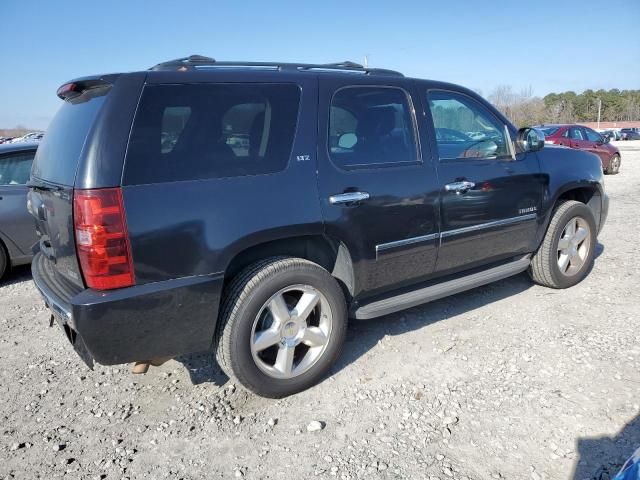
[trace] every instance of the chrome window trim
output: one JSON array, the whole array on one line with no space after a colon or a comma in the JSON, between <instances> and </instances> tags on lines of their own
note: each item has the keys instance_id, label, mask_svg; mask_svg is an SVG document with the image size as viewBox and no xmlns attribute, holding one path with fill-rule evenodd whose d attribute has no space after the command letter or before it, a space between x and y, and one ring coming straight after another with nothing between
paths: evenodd
<instances>
[{"instance_id":1,"label":"chrome window trim","mask_svg":"<svg viewBox=\"0 0 640 480\"><path fill-rule=\"evenodd\" d=\"M505 135L509 152L509 153L513 161L517 160L516 159L516 154L513 141L510 134L509 129L505 123L504 127Z\"/></svg>"},{"instance_id":2,"label":"chrome window trim","mask_svg":"<svg viewBox=\"0 0 640 480\"><path fill-rule=\"evenodd\" d=\"M376 260L379 259L379 254L398 247L445 238L461 234L482 230L499 226L504 226L538 219L536 213L529 214L508 218L462 228L431 234L413 237L406 239L394 241L382 244L376 245Z\"/></svg>"}]
</instances>

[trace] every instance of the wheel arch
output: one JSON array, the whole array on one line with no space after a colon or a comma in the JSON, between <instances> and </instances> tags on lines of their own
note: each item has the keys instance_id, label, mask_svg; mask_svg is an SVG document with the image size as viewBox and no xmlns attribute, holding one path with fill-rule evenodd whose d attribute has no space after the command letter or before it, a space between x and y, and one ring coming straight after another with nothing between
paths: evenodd
<instances>
[{"instance_id":1,"label":"wheel arch","mask_svg":"<svg viewBox=\"0 0 640 480\"><path fill-rule=\"evenodd\" d=\"M584 185L586 184L569 184L559 191L556 196L548 211L545 219L544 226L538 239L538 246L541 244L549 227L551 219L558 205L563 201L572 200L578 201L586 205L593 213L596 225L601 225L603 210L603 197L604 193L594 184Z\"/></svg>"},{"instance_id":2,"label":"wheel arch","mask_svg":"<svg viewBox=\"0 0 640 480\"><path fill-rule=\"evenodd\" d=\"M318 264L327 270L333 277L337 279L343 290L348 302L353 297L354 287L354 271L351 256L348 249L344 243L336 239L323 235L301 235L266 241L252 245L238 252L231 258L224 271L225 285L247 266L261 259L276 256L289 256L303 258Z\"/></svg>"},{"instance_id":3,"label":"wheel arch","mask_svg":"<svg viewBox=\"0 0 640 480\"><path fill-rule=\"evenodd\" d=\"M593 214L597 225L600 223L600 219L602 212L602 195L598 189L594 187L582 187L570 188L558 196L554 205L554 210L558 203L565 200L574 200L583 203L589 207Z\"/></svg>"},{"instance_id":4,"label":"wheel arch","mask_svg":"<svg viewBox=\"0 0 640 480\"><path fill-rule=\"evenodd\" d=\"M7 258L7 267L10 268L12 263L12 258L18 257L22 254L16 245L12 242L10 238L0 231L0 248L2 248Z\"/></svg>"}]
</instances>

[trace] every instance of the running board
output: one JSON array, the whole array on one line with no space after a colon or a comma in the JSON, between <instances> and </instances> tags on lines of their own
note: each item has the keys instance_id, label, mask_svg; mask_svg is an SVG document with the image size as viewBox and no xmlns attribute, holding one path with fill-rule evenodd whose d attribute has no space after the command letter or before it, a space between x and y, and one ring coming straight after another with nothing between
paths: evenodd
<instances>
[{"instance_id":1,"label":"running board","mask_svg":"<svg viewBox=\"0 0 640 480\"><path fill-rule=\"evenodd\" d=\"M526 255L518 260L463 277L430 286L371 303L358 308L355 313L355 319L369 319L382 316L452 295L490 283L520 273L528 268L530 264L530 255Z\"/></svg>"}]
</instances>

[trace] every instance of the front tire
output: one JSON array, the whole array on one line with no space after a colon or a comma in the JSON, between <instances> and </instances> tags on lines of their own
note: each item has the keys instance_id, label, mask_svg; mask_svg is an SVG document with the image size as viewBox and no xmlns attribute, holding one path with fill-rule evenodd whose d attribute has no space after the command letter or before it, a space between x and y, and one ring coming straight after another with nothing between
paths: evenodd
<instances>
[{"instance_id":1,"label":"front tire","mask_svg":"<svg viewBox=\"0 0 640 480\"><path fill-rule=\"evenodd\" d=\"M595 257L596 237L597 227L591 210L583 203L576 201L564 201L558 205L554 212L546 234L541 245L532 260L529 271L530 275L535 282L541 285L559 289L571 287L584 279L592 266Z\"/></svg>"},{"instance_id":2,"label":"front tire","mask_svg":"<svg viewBox=\"0 0 640 480\"><path fill-rule=\"evenodd\" d=\"M324 377L339 355L346 336L347 312L345 297L338 283L325 269L310 261L298 258L274 257L252 264L235 277L227 289L224 297L215 340L216 356L219 364L228 376L236 379L241 385L259 395L272 398L281 398L304 390L314 385Z\"/></svg>"},{"instance_id":3,"label":"front tire","mask_svg":"<svg viewBox=\"0 0 640 480\"><path fill-rule=\"evenodd\" d=\"M621 162L620 157L618 154L614 154L611 159L605 173L610 174L615 174L619 173L620 165Z\"/></svg>"}]
</instances>

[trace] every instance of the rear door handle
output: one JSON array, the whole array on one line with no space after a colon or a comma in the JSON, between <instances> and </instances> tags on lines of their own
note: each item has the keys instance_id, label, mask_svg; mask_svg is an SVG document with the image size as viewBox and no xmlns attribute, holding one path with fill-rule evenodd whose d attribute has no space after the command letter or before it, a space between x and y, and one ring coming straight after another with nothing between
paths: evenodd
<instances>
[{"instance_id":1,"label":"rear door handle","mask_svg":"<svg viewBox=\"0 0 640 480\"><path fill-rule=\"evenodd\" d=\"M340 194L332 195L329 198L329 203L333 205L338 204L347 204L354 203L366 200L370 198L369 193L365 192L348 192Z\"/></svg>"},{"instance_id":2,"label":"rear door handle","mask_svg":"<svg viewBox=\"0 0 640 480\"><path fill-rule=\"evenodd\" d=\"M445 190L451 192L456 192L456 194L464 193L475 186L475 183L468 181L458 181L460 182L455 182L445 185Z\"/></svg>"}]
</instances>

